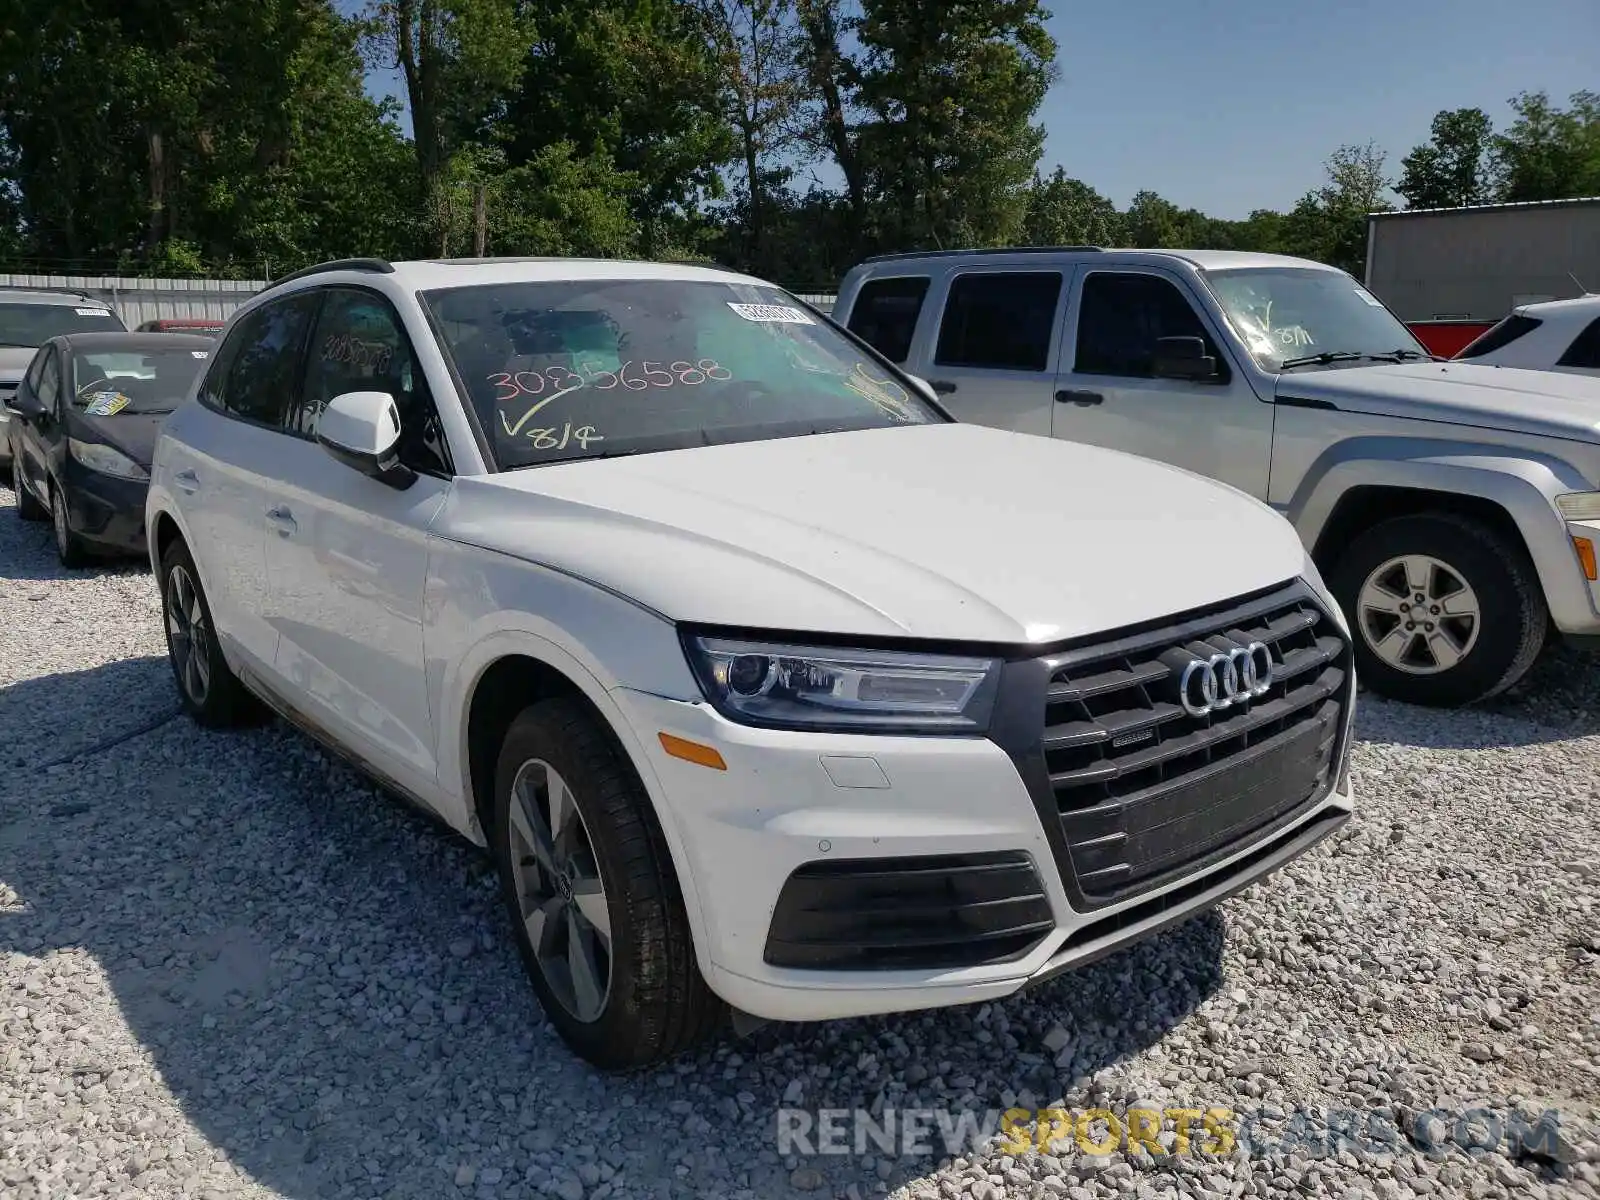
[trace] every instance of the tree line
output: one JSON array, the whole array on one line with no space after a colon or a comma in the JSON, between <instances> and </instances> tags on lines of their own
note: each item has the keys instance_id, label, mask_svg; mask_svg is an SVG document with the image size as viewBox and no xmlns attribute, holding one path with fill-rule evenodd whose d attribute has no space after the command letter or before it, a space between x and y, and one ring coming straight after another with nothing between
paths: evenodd
<instances>
[{"instance_id":1,"label":"tree line","mask_svg":"<svg viewBox=\"0 0 1600 1200\"><path fill-rule=\"evenodd\" d=\"M1027 243L1214 247L1282 251L1360 270L1367 212L1387 207L1392 189L1413 207L1600 194L1600 93L1581 92L1562 104L1537 91L1519 95L1502 130L1479 108L1438 113L1428 142L1404 156L1396 179L1375 144L1337 148L1322 182L1287 212L1260 209L1243 220L1220 220L1143 191L1124 210L1061 167L1043 172L1039 108L1058 68L1041 0L373 0L116 0L0 0L0 268L256 276L339 256L582 255L710 259L799 287L828 286L864 255L892 250ZM369 70L396 78L405 105L367 93Z\"/></svg>"}]
</instances>

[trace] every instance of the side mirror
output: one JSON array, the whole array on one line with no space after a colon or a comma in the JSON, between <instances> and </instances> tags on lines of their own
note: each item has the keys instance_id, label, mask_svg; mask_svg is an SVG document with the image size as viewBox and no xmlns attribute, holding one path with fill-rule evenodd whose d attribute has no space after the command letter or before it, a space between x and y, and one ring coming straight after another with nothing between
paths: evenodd
<instances>
[{"instance_id":1,"label":"side mirror","mask_svg":"<svg viewBox=\"0 0 1600 1200\"><path fill-rule=\"evenodd\" d=\"M398 448L401 430L398 409L392 396L382 392L350 392L334 396L317 419L316 440L336 459L365 475L401 491L415 482L416 474L398 461Z\"/></svg>"},{"instance_id":2,"label":"side mirror","mask_svg":"<svg viewBox=\"0 0 1600 1200\"><path fill-rule=\"evenodd\" d=\"M1152 372L1156 378L1198 381L1214 378L1218 372L1216 359L1206 353L1206 347L1202 338L1182 336L1157 338Z\"/></svg>"},{"instance_id":3,"label":"side mirror","mask_svg":"<svg viewBox=\"0 0 1600 1200\"><path fill-rule=\"evenodd\" d=\"M908 377L926 399L936 404L940 403L938 393L928 381L919 376L908 373Z\"/></svg>"},{"instance_id":4,"label":"side mirror","mask_svg":"<svg viewBox=\"0 0 1600 1200\"><path fill-rule=\"evenodd\" d=\"M21 417L35 419L44 415L47 409L28 386L24 383L6 403L6 407Z\"/></svg>"}]
</instances>

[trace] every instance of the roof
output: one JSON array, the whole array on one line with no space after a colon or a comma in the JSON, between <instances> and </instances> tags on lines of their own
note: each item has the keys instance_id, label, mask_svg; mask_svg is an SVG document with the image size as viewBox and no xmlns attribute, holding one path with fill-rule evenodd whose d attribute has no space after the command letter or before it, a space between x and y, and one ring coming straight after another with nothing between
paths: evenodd
<instances>
[{"instance_id":1,"label":"roof","mask_svg":"<svg viewBox=\"0 0 1600 1200\"><path fill-rule=\"evenodd\" d=\"M1533 210L1600 205L1600 196L1554 200L1507 202L1444 208L1389 210L1368 213L1369 220L1490 212L1525 210Z\"/></svg>"},{"instance_id":2,"label":"roof","mask_svg":"<svg viewBox=\"0 0 1600 1200\"><path fill-rule=\"evenodd\" d=\"M1515 311L1542 318L1573 316L1583 317L1600 315L1600 294L1589 293L1581 296L1555 300L1535 302L1517 306Z\"/></svg>"},{"instance_id":3,"label":"roof","mask_svg":"<svg viewBox=\"0 0 1600 1200\"><path fill-rule=\"evenodd\" d=\"M65 306L92 306L110 309L110 305L98 298L90 296L86 293L67 290L38 289L14 287L0 287L0 305L11 303L41 304Z\"/></svg>"},{"instance_id":4,"label":"roof","mask_svg":"<svg viewBox=\"0 0 1600 1200\"><path fill-rule=\"evenodd\" d=\"M929 251L878 256L867 260L861 265L900 264L965 258L982 259L1011 257L1036 259L1057 256L1093 261L1096 265L1147 261L1151 259L1175 259L1186 261L1203 270L1282 268L1286 267L1337 270L1324 264L1290 256L1245 251L1129 248L1107 249L1089 246L1037 247L1030 246L947 251Z\"/></svg>"},{"instance_id":5,"label":"roof","mask_svg":"<svg viewBox=\"0 0 1600 1200\"><path fill-rule=\"evenodd\" d=\"M103 332L84 332L61 335L53 339L70 349L87 352L117 350L137 351L182 349L209 350L216 346L213 337L193 334L158 332L133 332L107 331Z\"/></svg>"},{"instance_id":6,"label":"roof","mask_svg":"<svg viewBox=\"0 0 1600 1200\"><path fill-rule=\"evenodd\" d=\"M557 257L510 257L502 258L404 261L392 263L377 259L340 260L300 270L275 281L264 291L270 291L288 282L315 279L321 282L390 279L408 290L428 290L494 284L542 281L626 279L687 280L714 281L772 286L769 282L713 266L628 260Z\"/></svg>"}]
</instances>

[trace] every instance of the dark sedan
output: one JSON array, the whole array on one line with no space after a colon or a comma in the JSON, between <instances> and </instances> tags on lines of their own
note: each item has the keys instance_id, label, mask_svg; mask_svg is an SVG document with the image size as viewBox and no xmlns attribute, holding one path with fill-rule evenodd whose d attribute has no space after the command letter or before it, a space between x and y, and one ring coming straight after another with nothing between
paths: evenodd
<instances>
[{"instance_id":1,"label":"dark sedan","mask_svg":"<svg viewBox=\"0 0 1600 1200\"><path fill-rule=\"evenodd\" d=\"M215 341L196 334L105 333L65 334L41 345L12 401L11 442L13 482L18 513L25 520L52 519L58 553L64 566L79 566L92 551L143 556L146 552L144 510L153 447L162 421L186 397L193 381L208 363Z\"/></svg>"}]
</instances>

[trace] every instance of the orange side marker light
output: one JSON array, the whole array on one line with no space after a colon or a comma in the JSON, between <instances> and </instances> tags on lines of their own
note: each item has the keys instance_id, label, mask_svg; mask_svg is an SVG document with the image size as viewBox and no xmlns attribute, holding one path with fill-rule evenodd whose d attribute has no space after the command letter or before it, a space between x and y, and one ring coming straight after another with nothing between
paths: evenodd
<instances>
[{"instance_id":1,"label":"orange side marker light","mask_svg":"<svg viewBox=\"0 0 1600 1200\"><path fill-rule=\"evenodd\" d=\"M1575 536L1572 540L1587 579L1593 582L1600 578L1600 572L1597 568L1596 552L1593 544L1590 539Z\"/></svg>"},{"instance_id":2,"label":"orange side marker light","mask_svg":"<svg viewBox=\"0 0 1600 1200\"><path fill-rule=\"evenodd\" d=\"M657 734L664 751L670 756L715 770L728 770L725 761L715 748L674 736L664 732Z\"/></svg>"}]
</instances>

